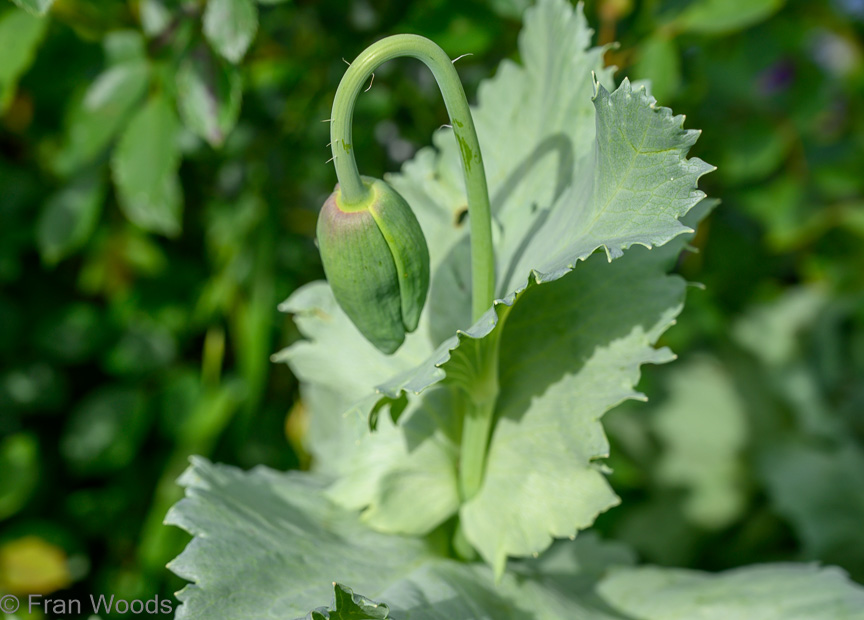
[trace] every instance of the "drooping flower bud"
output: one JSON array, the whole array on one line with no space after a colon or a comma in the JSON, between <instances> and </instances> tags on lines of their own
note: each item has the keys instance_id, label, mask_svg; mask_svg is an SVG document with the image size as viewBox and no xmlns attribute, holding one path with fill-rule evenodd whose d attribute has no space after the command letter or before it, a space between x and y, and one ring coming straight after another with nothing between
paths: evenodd
<instances>
[{"instance_id":1,"label":"drooping flower bud","mask_svg":"<svg viewBox=\"0 0 864 620\"><path fill-rule=\"evenodd\" d=\"M325 272L336 300L361 333L382 352L390 355L400 347L406 334L416 329L427 295L430 279L430 260L425 238L415 216L405 200L389 184L377 179L362 177L363 182L370 190L368 199L359 204L344 205L338 184L322 207L317 224L317 238Z\"/></svg>"}]
</instances>

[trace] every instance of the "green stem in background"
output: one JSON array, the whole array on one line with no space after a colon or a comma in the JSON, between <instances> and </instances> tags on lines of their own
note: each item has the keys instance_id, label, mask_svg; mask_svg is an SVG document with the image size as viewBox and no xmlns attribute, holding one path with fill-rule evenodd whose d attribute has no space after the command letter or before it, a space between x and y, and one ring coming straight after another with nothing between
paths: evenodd
<instances>
[{"instance_id":1,"label":"green stem in background","mask_svg":"<svg viewBox=\"0 0 864 620\"><path fill-rule=\"evenodd\" d=\"M467 101L460 79L447 54L431 40L416 35L395 35L376 42L361 53L349 67L339 85L334 100L331 119L331 148L343 203L347 205L363 203L368 197L369 191L360 178L353 150L352 127L354 106L357 98L377 68L386 61L402 56L417 58L430 68L440 88L460 150L467 192L471 245L472 283L472 317L475 322L490 308L494 299L494 258L491 228L491 209L480 147Z\"/></svg>"}]
</instances>

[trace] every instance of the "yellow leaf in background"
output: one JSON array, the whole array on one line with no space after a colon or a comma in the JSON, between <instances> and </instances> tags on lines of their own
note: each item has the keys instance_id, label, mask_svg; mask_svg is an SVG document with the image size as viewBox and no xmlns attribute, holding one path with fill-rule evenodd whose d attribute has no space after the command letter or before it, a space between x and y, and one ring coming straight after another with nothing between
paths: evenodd
<instances>
[{"instance_id":1,"label":"yellow leaf in background","mask_svg":"<svg viewBox=\"0 0 864 620\"><path fill-rule=\"evenodd\" d=\"M32 594L48 594L69 586L72 581L68 568L66 554L62 549L36 536L28 536L7 543L0 547L0 591L8 592L15 595Z\"/></svg>"}]
</instances>

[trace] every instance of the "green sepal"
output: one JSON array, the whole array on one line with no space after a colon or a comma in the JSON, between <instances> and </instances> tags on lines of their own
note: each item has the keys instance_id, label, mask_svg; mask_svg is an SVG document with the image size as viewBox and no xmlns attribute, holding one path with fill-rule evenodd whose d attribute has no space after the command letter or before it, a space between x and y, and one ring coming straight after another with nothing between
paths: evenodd
<instances>
[{"instance_id":1,"label":"green sepal","mask_svg":"<svg viewBox=\"0 0 864 620\"><path fill-rule=\"evenodd\" d=\"M384 181L368 177L361 177L374 196L369 209L390 248L399 278L402 309L402 319L407 333L416 330L430 285L430 258L425 238L416 217L405 199L391 186Z\"/></svg>"},{"instance_id":2,"label":"green sepal","mask_svg":"<svg viewBox=\"0 0 864 620\"><path fill-rule=\"evenodd\" d=\"M324 269L336 300L363 336L384 353L391 354L400 347L407 333L416 329L429 287L430 265L428 249L420 226L405 200L384 181L363 177L364 184L370 189L367 198L360 203L345 205L338 184L321 209L317 227L317 236Z\"/></svg>"}]
</instances>

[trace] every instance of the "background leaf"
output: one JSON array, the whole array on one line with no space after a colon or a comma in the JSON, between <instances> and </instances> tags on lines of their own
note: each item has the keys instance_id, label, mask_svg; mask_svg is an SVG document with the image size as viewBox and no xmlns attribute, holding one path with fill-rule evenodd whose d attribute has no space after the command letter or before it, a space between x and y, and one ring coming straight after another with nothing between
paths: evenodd
<instances>
[{"instance_id":1,"label":"background leaf","mask_svg":"<svg viewBox=\"0 0 864 620\"><path fill-rule=\"evenodd\" d=\"M143 31L148 37L154 37L167 29L172 19L172 13L161 0L142 0L139 5L139 14Z\"/></svg>"},{"instance_id":2,"label":"background leaf","mask_svg":"<svg viewBox=\"0 0 864 620\"><path fill-rule=\"evenodd\" d=\"M54 161L54 166L61 175L68 175L77 171L100 155L122 128L136 106L146 93L149 79L149 66L144 59L131 59L110 67L96 78L79 102L72 105L67 122L67 131L64 142Z\"/></svg>"},{"instance_id":3,"label":"background leaf","mask_svg":"<svg viewBox=\"0 0 864 620\"><path fill-rule=\"evenodd\" d=\"M661 484L686 489L687 495L684 504L685 515L697 526L717 529L728 525L740 516L746 502L743 454L749 433L743 406L733 384L716 361L709 358L694 358L688 363L678 365L668 378L669 399L660 406L652 419L652 425L661 443L661 453L656 477Z\"/></svg>"},{"instance_id":4,"label":"background leaf","mask_svg":"<svg viewBox=\"0 0 864 620\"><path fill-rule=\"evenodd\" d=\"M40 471L39 460L40 451L38 442L34 436L24 433L5 436L0 443L0 467L4 473L0 487L0 518L6 519L12 516L22 508L33 493L38 483Z\"/></svg>"},{"instance_id":5,"label":"background leaf","mask_svg":"<svg viewBox=\"0 0 864 620\"><path fill-rule=\"evenodd\" d=\"M775 12L784 4L785 0L698 0L689 4L675 20L674 24L678 27L691 32L708 33L716 35L733 32L759 22Z\"/></svg>"},{"instance_id":6,"label":"background leaf","mask_svg":"<svg viewBox=\"0 0 864 620\"><path fill-rule=\"evenodd\" d=\"M651 93L658 101L667 102L675 95L680 86L681 78L680 53L676 41L671 37L662 33L656 33L651 37L645 40L638 51L638 57L632 68L631 75L634 79L650 80L651 88Z\"/></svg>"},{"instance_id":7,"label":"background leaf","mask_svg":"<svg viewBox=\"0 0 864 620\"><path fill-rule=\"evenodd\" d=\"M824 620L844 618L857 620L864 617L864 590L850 583L847 576L839 569L814 566L771 564L733 570L713 575L697 571L648 567L617 570L599 586L598 590L613 608L637 620L688 620L696 617L706 620L725 620L736 617L751 620Z\"/></svg>"},{"instance_id":8,"label":"background leaf","mask_svg":"<svg viewBox=\"0 0 864 620\"><path fill-rule=\"evenodd\" d=\"M173 107L163 93L152 97L133 117L120 139L112 158L112 173L118 192L118 201L127 218L144 229L170 236L178 234L181 228L182 193L177 175L180 159L177 143L178 122Z\"/></svg>"},{"instance_id":9,"label":"background leaf","mask_svg":"<svg viewBox=\"0 0 864 620\"><path fill-rule=\"evenodd\" d=\"M49 199L43 207L37 226L37 240L43 261L49 264L55 264L84 245L89 239L96 227L105 197L106 186L105 181L101 174L91 174L77 178L67 187Z\"/></svg>"},{"instance_id":10,"label":"background leaf","mask_svg":"<svg viewBox=\"0 0 864 620\"><path fill-rule=\"evenodd\" d=\"M36 15L44 15L53 4L54 0L12 0L20 7Z\"/></svg>"},{"instance_id":11,"label":"background leaf","mask_svg":"<svg viewBox=\"0 0 864 620\"><path fill-rule=\"evenodd\" d=\"M206 49L202 48L193 52L182 64L177 74L177 95L179 112L186 127L190 129L215 147L221 146L235 124L239 114L242 96L242 80L240 75L232 66L225 66L210 55Z\"/></svg>"},{"instance_id":12,"label":"background leaf","mask_svg":"<svg viewBox=\"0 0 864 620\"><path fill-rule=\"evenodd\" d=\"M254 37L258 27L258 16L257 9L252 0L208 0L203 19L204 34L218 53L231 62L236 64L242 60Z\"/></svg>"},{"instance_id":13,"label":"background leaf","mask_svg":"<svg viewBox=\"0 0 864 620\"><path fill-rule=\"evenodd\" d=\"M3 61L0 65L0 114L6 111L11 103L16 91L18 79L22 76L34 61L37 49L44 36L49 24L48 20L40 19L19 10L10 10L0 15L0 39L4 48Z\"/></svg>"},{"instance_id":14,"label":"background leaf","mask_svg":"<svg viewBox=\"0 0 864 620\"><path fill-rule=\"evenodd\" d=\"M143 394L135 390L118 386L112 386L97 391L82 402L68 419L61 442L60 450L72 470L81 475L97 475L120 469L132 462L143 440L150 421L147 412Z\"/></svg>"},{"instance_id":15,"label":"background leaf","mask_svg":"<svg viewBox=\"0 0 864 620\"><path fill-rule=\"evenodd\" d=\"M776 510L788 518L799 533L804 544L804 556L808 558L823 558L827 561L845 566L859 574L864 573L864 536L860 525L864 512L864 482L859 474L864 468L864 451L849 441L827 447L791 440L768 450L760 460L760 473L766 481L768 493Z\"/></svg>"}]
</instances>

